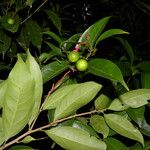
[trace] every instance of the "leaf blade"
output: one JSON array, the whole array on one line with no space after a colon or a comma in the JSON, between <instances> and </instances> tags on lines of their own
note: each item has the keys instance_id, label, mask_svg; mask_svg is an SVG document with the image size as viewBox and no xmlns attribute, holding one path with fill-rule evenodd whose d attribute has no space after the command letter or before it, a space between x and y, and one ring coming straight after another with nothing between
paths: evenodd
<instances>
[{"instance_id":1,"label":"leaf blade","mask_svg":"<svg viewBox=\"0 0 150 150\"><path fill-rule=\"evenodd\" d=\"M88 133L85 131L71 127L65 126L63 127L57 127L50 130L45 131L48 135L51 138L57 143L61 146L66 149L77 150L78 150L80 146L80 150L106 150L106 146L104 142L94 137L90 137Z\"/></svg>"},{"instance_id":2,"label":"leaf blade","mask_svg":"<svg viewBox=\"0 0 150 150\"><path fill-rule=\"evenodd\" d=\"M104 117L106 122L109 126L111 128L115 131L121 135L131 139L135 140L139 142L143 145L144 145L144 142L142 134L124 117L116 114L105 114L105 116Z\"/></svg>"}]
</instances>

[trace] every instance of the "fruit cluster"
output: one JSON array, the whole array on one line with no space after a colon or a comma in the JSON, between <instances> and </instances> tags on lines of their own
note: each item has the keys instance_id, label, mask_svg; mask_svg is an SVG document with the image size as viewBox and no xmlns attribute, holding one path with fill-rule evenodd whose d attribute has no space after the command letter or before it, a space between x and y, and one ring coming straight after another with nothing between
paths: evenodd
<instances>
[{"instance_id":1,"label":"fruit cluster","mask_svg":"<svg viewBox=\"0 0 150 150\"><path fill-rule=\"evenodd\" d=\"M68 57L69 61L73 63L77 62L76 63L76 67L78 71L86 71L88 67L88 63L87 60L83 59L80 59L80 55L79 52L75 51L71 51L70 53L69 51Z\"/></svg>"}]
</instances>

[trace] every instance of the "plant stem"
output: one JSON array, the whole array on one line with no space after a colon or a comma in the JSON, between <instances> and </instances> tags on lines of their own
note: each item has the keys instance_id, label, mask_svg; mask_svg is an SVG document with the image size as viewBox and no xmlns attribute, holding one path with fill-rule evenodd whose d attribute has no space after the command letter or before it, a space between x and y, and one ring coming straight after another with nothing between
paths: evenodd
<instances>
[{"instance_id":1,"label":"plant stem","mask_svg":"<svg viewBox=\"0 0 150 150\"><path fill-rule=\"evenodd\" d=\"M44 126L31 130L29 130L17 138L0 147L0 150L2 150L10 146L11 145L12 145L19 142L21 140L27 136L33 133L38 132L51 127L54 126L58 125L57 124L67 120L72 119L78 117L89 115L96 113L104 112L106 110L95 110L91 111L78 114L73 115L65 118L54 121Z\"/></svg>"},{"instance_id":2,"label":"plant stem","mask_svg":"<svg viewBox=\"0 0 150 150\"><path fill-rule=\"evenodd\" d=\"M45 0L42 4L37 7L37 9L28 16L26 16L28 17L24 19L21 23L22 25L24 23L29 19L42 7L48 0Z\"/></svg>"}]
</instances>

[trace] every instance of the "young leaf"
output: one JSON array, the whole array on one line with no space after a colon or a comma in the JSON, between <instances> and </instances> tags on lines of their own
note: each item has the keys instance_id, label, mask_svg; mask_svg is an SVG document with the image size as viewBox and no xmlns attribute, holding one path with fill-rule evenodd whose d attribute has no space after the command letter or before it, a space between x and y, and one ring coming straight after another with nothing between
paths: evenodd
<instances>
[{"instance_id":1,"label":"young leaf","mask_svg":"<svg viewBox=\"0 0 150 150\"><path fill-rule=\"evenodd\" d=\"M150 98L150 89L136 89L138 90L133 90L123 94L124 95L119 96L119 98L121 101L123 103L128 106L132 107L133 108L137 108L147 104L148 103L147 99L148 101Z\"/></svg>"},{"instance_id":2,"label":"young leaf","mask_svg":"<svg viewBox=\"0 0 150 150\"><path fill-rule=\"evenodd\" d=\"M67 116L70 115L75 112L81 107L85 105L91 101L96 95L102 87L101 85L94 82L84 82L86 83L76 84L79 86L75 86L70 92L67 92L67 90L65 95L57 106L55 111L54 120L56 120Z\"/></svg>"},{"instance_id":3,"label":"young leaf","mask_svg":"<svg viewBox=\"0 0 150 150\"><path fill-rule=\"evenodd\" d=\"M138 130L132 125L130 121L129 121L123 116L122 116L115 114L107 114L103 117L105 117L105 120L108 125L108 126L121 135L131 139L135 140L139 142L144 146L143 136L142 135L139 130Z\"/></svg>"},{"instance_id":4,"label":"young leaf","mask_svg":"<svg viewBox=\"0 0 150 150\"><path fill-rule=\"evenodd\" d=\"M27 136L22 140L21 141L21 142L26 144L32 142L32 141L36 141L38 139L36 139L31 136Z\"/></svg>"},{"instance_id":5,"label":"young leaf","mask_svg":"<svg viewBox=\"0 0 150 150\"><path fill-rule=\"evenodd\" d=\"M106 144L102 141L93 136L90 136L87 132L80 129L75 128L67 126L62 126L64 127L56 127L52 129L45 131L47 135L51 138L58 144L65 149L78 150L78 149L83 150L106 150Z\"/></svg>"},{"instance_id":6,"label":"young leaf","mask_svg":"<svg viewBox=\"0 0 150 150\"><path fill-rule=\"evenodd\" d=\"M5 140L6 140L13 136L23 129L28 122L31 116L32 106L33 108L34 102L33 98L34 92L34 80L29 71L26 65L23 61L20 56L18 56L18 60L11 72L10 72L7 83L8 85L6 91L5 100L3 103L3 112L2 117L3 121L3 128L5 135Z\"/></svg>"},{"instance_id":7,"label":"young leaf","mask_svg":"<svg viewBox=\"0 0 150 150\"><path fill-rule=\"evenodd\" d=\"M103 117L98 115L93 115L90 119L90 123L95 130L99 133L103 134L103 138L106 138L109 134L109 128L106 123Z\"/></svg>"},{"instance_id":8,"label":"young leaf","mask_svg":"<svg viewBox=\"0 0 150 150\"><path fill-rule=\"evenodd\" d=\"M112 61L104 59L91 59L93 60L89 61L89 68L88 72L93 74L99 76L109 79L113 81L117 81L121 83L127 90L129 90L125 82L124 81L122 74L120 70Z\"/></svg>"},{"instance_id":9,"label":"young leaf","mask_svg":"<svg viewBox=\"0 0 150 150\"><path fill-rule=\"evenodd\" d=\"M108 22L110 18L111 17L106 17L102 18L102 19L98 21L87 29L82 35L79 40L78 42L80 43L81 42L87 42L92 50L93 46L94 47L96 41L100 35L103 31Z\"/></svg>"},{"instance_id":10,"label":"young leaf","mask_svg":"<svg viewBox=\"0 0 150 150\"><path fill-rule=\"evenodd\" d=\"M124 31L120 29L112 29L108 30L101 34L97 40L96 41L95 47L100 41L101 41L107 38L111 37L115 35L122 34L129 34L129 33Z\"/></svg>"},{"instance_id":11,"label":"young leaf","mask_svg":"<svg viewBox=\"0 0 150 150\"><path fill-rule=\"evenodd\" d=\"M110 101L111 101L109 97L103 94L101 94L94 102L95 107L97 110L101 110L107 108L110 103Z\"/></svg>"},{"instance_id":12,"label":"young leaf","mask_svg":"<svg viewBox=\"0 0 150 150\"><path fill-rule=\"evenodd\" d=\"M105 143L106 141L107 146L107 150L128 150L128 149L123 143L116 139L111 137L104 139Z\"/></svg>"},{"instance_id":13,"label":"young leaf","mask_svg":"<svg viewBox=\"0 0 150 150\"><path fill-rule=\"evenodd\" d=\"M51 63L50 63L47 65L46 65L41 69L43 78L43 82L45 83L61 73L69 67L69 62L67 61L61 61L57 62L59 61L55 61Z\"/></svg>"},{"instance_id":14,"label":"young leaf","mask_svg":"<svg viewBox=\"0 0 150 150\"><path fill-rule=\"evenodd\" d=\"M43 85L42 74L40 68L38 64L34 58L30 53L31 52L27 51L27 58L26 63L29 70L31 74L34 79L35 83L34 92L34 98L33 96L34 105L32 109L31 118L29 122L29 124L31 124L33 120L34 120L37 115L39 111L40 103L41 105L41 100L43 89Z\"/></svg>"}]
</instances>

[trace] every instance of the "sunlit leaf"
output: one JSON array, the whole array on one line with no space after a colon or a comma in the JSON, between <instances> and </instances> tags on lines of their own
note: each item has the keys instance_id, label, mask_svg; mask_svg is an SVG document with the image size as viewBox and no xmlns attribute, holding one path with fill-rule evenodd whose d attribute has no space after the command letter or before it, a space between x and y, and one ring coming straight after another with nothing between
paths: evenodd
<instances>
[{"instance_id":1,"label":"sunlit leaf","mask_svg":"<svg viewBox=\"0 0 150 150\"><path fill-rule=\"evenodd\" d=\"M127 109L130 107L128 105L124 105L121 101L121 100L117 98L115 99L114 99L108 108L109 110L122 111Z\"/></svg>"},{"instance_id":2,"label":"sunlit leaf","mask_svg":"<svg viewBox=\"0 0 150 150\"><path fill-rule=\"evenodd\" d=\"M30 53L31 52L27 51L27 58L26 62L27 66L28 67L31 74L34 79L35 83L34 92L34 98L33 96L34 105L32 109L31 118L29 122L30 125L31 123L35 118L37 115L39 111L40 103L41 105L41 100L43 89L43 83L42 74L40 68L38 64L34 58Z\"/></svg>"},{"instance_id":3,"label":"sunlit leaf","mask_svg":"<svg viewBox=\"0 0 150 150\"><path fill-rule=\"evenodd\" d=\"M119 98L123 104L124 104L133 108L137 108L141 106L145 105L149 102L147 101L150 100L150 89L136 89L138 90L133 90L123 94L119 96Z\"/></svg>"},{"instance_id":4,"label":"sunlit leaf","mask_svg":"<svg viewBox=\"0 0 150 150\"><path fill-rule=\"evenodd\" d=\"M7 80L6 80L1 83L0 84L0 110L3 106L3 103L5 99L5 95L7 87L8 83L7 85Z\"/></svg>"},{"instance_id":5,"label":"sunlit leaf","mask_svg":"<svg viewBox=\"0 0 150 150\"><path fill-rule=\"evenodd\" d=\"M50 130L45 131L48 135L51 138L58 144L65 149L78 150L78 149L83 150L106 150L106 144L102 141L93 136L90 136L89 133L80 129L75 128L67 126L62 126L64 127L57 127Z\"/></svg>"},{"instance_id":6,"label":"sunlit leaf","mask_svg":"<svg viewBox=\"0 0 150 150\"><path fill-rule=\"evenodd\" d=\"M21 58L21 57L18 56L18 60L11 72L10 72L7 83L8 85L6 91L5 100L3 103L3 112L2 116L3 122L3 128L5 135L5 140L13 136L22 130L28 122L31 116L31 113L34 102L33 98L34 92L34 80L29 71L26 65Z\"/></svg>"},{"instance_id":7,"label":"sunlit leaf","mask_svg":"<svg viewBox=\"0 0 150 150\"><path fill-rule=\"evenodd\" d=\"M108 125L108 126L121 135L131 139L135 140L139 142L144 146L144 142L143 137L139 130L134 127L131 123L131 122L126 119L125 117L115 114L105 114L105 120Z\"/></svg>"},{"instance_id":8,"label":"sunlit leaf","mask_svg":"<svg viewBox=\"0 0 150 150\"><path fill-rule=\"evenodd\" d=\"M94 102L95 107L97 110L101 110L107 108L109 106L110 102L111 101L109 97L103 94L101 94Z\"/></svg>"},{"instance_id":9,"label":"sunlit leaf","mask_svg":"<svg viewBox=\"0 0 150 150\"><path fill-rule=\"evenodd\" d=\"M54 120L56 120L67 116L70 115L75 112L81 107L85 105L91 101L96 95L102 87L101 85L94 82L84 82L86 83L76 84L75 85L73 89L68 91L67 92L68 88L63 95L61 100L58 101L60 102L59 104L56 108L54 118ZM53 101L54 101L54 99L50 100ZM68 87L69 89L69 84Z\"/></svg>"}]
</instances>

